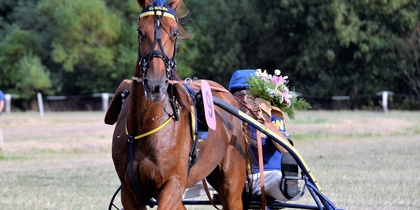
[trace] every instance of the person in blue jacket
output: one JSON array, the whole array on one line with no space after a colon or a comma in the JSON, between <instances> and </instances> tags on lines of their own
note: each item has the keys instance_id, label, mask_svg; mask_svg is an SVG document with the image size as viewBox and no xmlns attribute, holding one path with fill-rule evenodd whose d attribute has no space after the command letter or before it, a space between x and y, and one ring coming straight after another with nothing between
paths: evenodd
<instances>
[{"instance_id":1,"label":"person in blue jacket","mask_svg":"<svg viewBox=\"0 0 420 210\"><path fill-rule=\"evenodd\" d=\"M264 188L265 194L277 200L282 201L296 200L303 196L302 189L298 181L299 169L295 160L288 151L272 139L261 136L263 159ZM261 109L255 103L251 104L253 101L248 99L254 97L248 92L249 86L247 83L247 79L255 73L255 70L237 70L232 76L229 85L229 90L241 104L241 111L253 116L257 115L251 115L252 110ZM260 122L268 128L280 136L291 141L291 136L287 134L286 125L284 119L284 115L280 112L273 113L269 113L265 119L265 120L260 119ZM252 180L252 194L257 195L261 195L260 174L260 170L258 162L252 164L250 177ZM248 135L252 145L256 145L257 137L257 130L252 126L248 125ZM252 147L251 151L256 158L258 158L258 153L256 147ZM285 176L295 178L289 179L284 179Z\"/></svg>"}]
</instances>

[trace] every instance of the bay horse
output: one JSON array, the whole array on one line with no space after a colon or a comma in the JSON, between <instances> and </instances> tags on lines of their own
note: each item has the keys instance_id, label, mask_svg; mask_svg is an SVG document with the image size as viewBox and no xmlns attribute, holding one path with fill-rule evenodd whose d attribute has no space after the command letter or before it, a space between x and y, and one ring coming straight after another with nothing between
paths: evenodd
<instances>
[{"instance_id":1,"label":"bay horse","mask_svg":"<svg viewBox=\"0 0 420 210\"><path fill-rule=\"evenodd\" d=\"M112 124L116 123L112 143L112 156L115 168L121 183L121 198L124 209L145 209L152 198L157 200L158 209L185 209L181 199L185 189L206 178L219 195L224 209L242 209L243 204L241 198L245 184L247 169L247 144L242 133L242 121L220 108L215 106L216 122L216 130L209 129L207 137L198 143L191 125L194 118L190 117L195 100L190 96L191 94L178 78L175 72L178 35L178 24L176 11L182 0L172 0L166 4L163 0L137 0L137 3L143 10L138 19L138 34L139 50L133 79L124 81L120 84L105 116L105 124ZM212 90L213 95L237 107L238 103L232 95L221 85L213 81L208 81ZM191 85L192 92L199 92L199 85Z\"/></svg>"}]
</instances>

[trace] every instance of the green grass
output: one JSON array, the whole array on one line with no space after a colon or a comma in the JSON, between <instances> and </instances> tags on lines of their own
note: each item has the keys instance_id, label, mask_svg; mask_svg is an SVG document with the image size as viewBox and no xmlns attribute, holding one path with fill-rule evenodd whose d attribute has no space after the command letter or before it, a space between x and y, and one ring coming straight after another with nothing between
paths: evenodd
<instances>
[{"instance_id":1,"label":"green grass","mask_svg":"<svg viewBox=\"0 0 420 210\"><path fill-rule=\"evenodd\" d=\"M29 157L21 156L23 155L13 154L7 154L0 152L0 161L5 161L18 160L22 160L29 159Z\"/></svg>"}]
</instances>

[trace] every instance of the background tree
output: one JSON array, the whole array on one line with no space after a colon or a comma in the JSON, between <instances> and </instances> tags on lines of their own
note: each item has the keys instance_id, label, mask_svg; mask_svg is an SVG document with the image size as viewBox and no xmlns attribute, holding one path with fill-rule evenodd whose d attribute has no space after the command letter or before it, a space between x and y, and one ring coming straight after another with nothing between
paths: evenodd
<instances>
[{"instance_id":1,"label":"background tree","mask_svg":"<svg viewBox=\"0 0 420 210\"><path fill-rule=\"evenodd\" d=\"M265 1L249 0L228 1L220 0L208 1L184 0L186 7L182 8L181 15L189 14L179 21L191 33L192 37L181 41L177 61L178 74L183 78L195 76L214 80L227 86L232 73L237 69L260 68L270 70L279 69L290 78L290 85L307 97L317 99L329 98L334 95L348 95L351 99L351 108L363 108L375 104L374 94L379 91L389 90L406 99L406 108L420 108L418 101L420 86L419 58L420 2L415 0L380 0L364 1L316 0L312 1L296 0ZM140 10L135 1L97 0L76 0L72 1L50 0L2 0L0 4L0 87L7 92L23 94L27 98L34 97L35 91L24 91L32 89L50 94L76 95L103 92L113 92L122 79L131 78L137 57L136 21ZM319 103L317 107L322 108L325 104ZM26 83L21 82L30 77Z\"/></svg>"}]
</instances>

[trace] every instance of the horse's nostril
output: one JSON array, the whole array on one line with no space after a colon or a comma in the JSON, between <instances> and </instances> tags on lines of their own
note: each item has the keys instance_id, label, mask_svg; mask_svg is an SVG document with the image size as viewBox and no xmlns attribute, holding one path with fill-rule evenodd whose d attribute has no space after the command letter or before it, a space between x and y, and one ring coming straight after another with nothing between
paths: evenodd
<instances>
[{"instance_id":1,"label":"horse's nostril","mask_svg":"<svg viewBox=\"0 0 420 210\"><path fill-rule=\"evenodd\" d=\"M160 92L160 86L156 85L154 88L154 91L152 92Z\"/></svg>"},{"instance_id":2,"label":"horse's nostril","mask_svg":"<svg viewBox=\"0 0 420 210\"><path fill-rule=\"evenodd\" d=\"M145 79L143 84L146 91L146 92L153 93L161 93L165 92L168 85L168 80L162 81L157 81L149 80Z\"/></svg>"}]
</instances>

